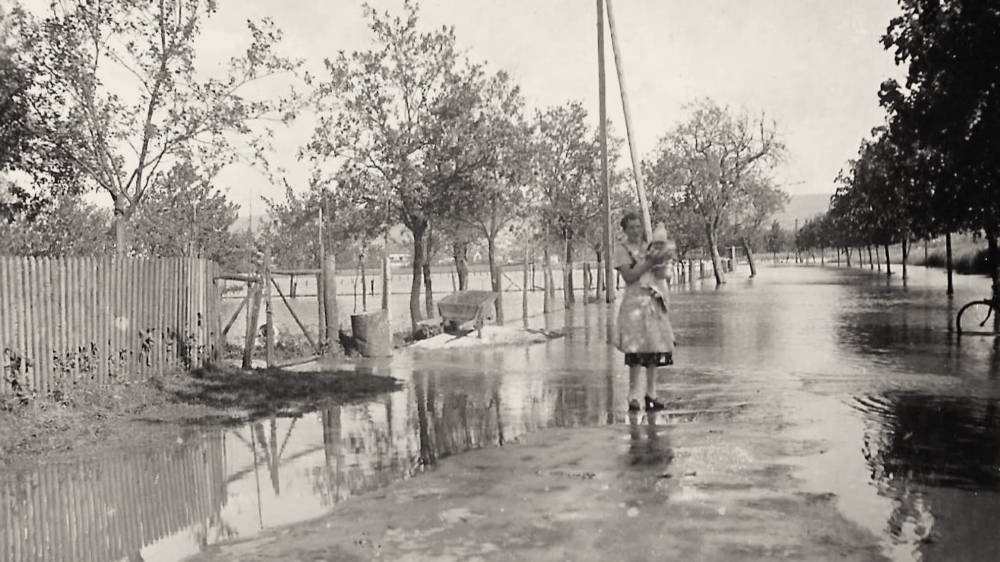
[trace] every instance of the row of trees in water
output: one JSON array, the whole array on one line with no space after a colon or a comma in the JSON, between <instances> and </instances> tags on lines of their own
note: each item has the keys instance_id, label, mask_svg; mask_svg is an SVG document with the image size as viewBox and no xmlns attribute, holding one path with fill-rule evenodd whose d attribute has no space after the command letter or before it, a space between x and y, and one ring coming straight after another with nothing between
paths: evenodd
<instances>
[{"instance_id":1,"label":"row of trees in water","mask_svg":"<svg viewBox=\"0 0 1000 562\"><path fill-rule=\"evenodd\" d=\"M800 248L837 247L850 253L850 248L876 247L888 253L889 245L901 244L904 264L912 241L945 236L950 250L952 234L963 233L987 239L987 265L995 286L998 280L1000 216L1000 169L996 160L1000 131L1000 92L995 86L1000 77L1000 5L974 0L898 0L903 12L891 21L881 43L894 53L898 63L908 65L905 83L887 79L880 88L880 101L886 112L886 124L873 130L871 138L862 141L858 156L839 175L829 211L806 224L798 238Z\"/></svg>"},{"instance_id":2,"label":"row of trees in water","mask_svg":"<svg viewBox=\"0 0 1000 562\"><path fill-rule=\"evenodd\" d=\"M207 0L168 0L155 4L120 2L61 1L42 19L19 8L2 16L0 51L4 123L0 170L20 173L3 180L0 213L6 251L51 255L107 252L150 256L203 255L240 269L252 266L246 246L253 243L258 255L266 248L281 267L316 267L323 251L364 257L385 244L387 230L403 224L411 247L413 282L410 307L414 323L422 317L419 297L434 257L446 253L453 257L463 287L470 245L485 249L497 290L499 257L534 259L537 252L548 268L550 251L571 262L578 255L603 260L600 138L585 109L578 101L528 112L521 90L508 74L475 61L459 49L453 29L421 30L416 2L406 2L400 15L364 10L373 41L368 49L327 58L316 77L305 71L305 62L280 55L281 33L268 21L250 22L250 47L213 74L197 70L199 31L218 6ZM654 220L665 220L683 255L701 251L712 257L718 282L725 282L717 246L740 243L750 251L787 197L769 175L785 154L774 122L701 99L690 106L683 122L665 134L643 163ZM238 210L214 184L223 167L238 162L253 164L285 190L285 197L268 200L268 219L259 233L247 236L231 230ZM275 131L297 120L311 120L313 133L299 150L299 164L309 169L309 185L292 188L269 160ZM611 134L609 140L613 216L637 206L632 173L619 167L623 140ZM83 201L79 195L92 191L108 193L115 208L112 215ZM321 216L323 239L315 234Z\"/></svg>"}]
</instances>

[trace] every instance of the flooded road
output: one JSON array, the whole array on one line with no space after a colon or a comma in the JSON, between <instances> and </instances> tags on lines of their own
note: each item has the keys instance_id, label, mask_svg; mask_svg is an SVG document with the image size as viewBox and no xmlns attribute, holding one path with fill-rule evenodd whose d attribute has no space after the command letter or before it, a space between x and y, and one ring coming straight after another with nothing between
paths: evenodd
<instances>
[{"instance_id":1,"label":"flooded road","mask_svg":"<svg viewBox=\"0 0 1000 562\"><path fill-rule=\"evenodd\" d=\"M359 364L353 368L402 379L405 389L368 403L339 407L295 418L276 418L229 430L183 433L169 451L121 455L0 475L0 560L180 561L214 544L257 536L268 530L321 516L338 504L374 496L394 481L428 477L437 461L473 449L497 447L551 431L604 427L635 478L673 482L682 475L668 474L675 453L688 464L737 470L751 463L749 457L702 442L687 445L679 428L703 425L728 431L767 421L783 463L792 466L798 485L818 497L831 497L842 516L874 536L879 554L893 560L999 560L1000 544L1000 343L989 338L956 337L951 326L958 306L988 293L986 279L958 277L954 301L945 298L943 272L912 267L909 281L861 269L775 267L750 280L735 275L720 289L709 283L678 288L671 296L678 347L675 366L661 370L660 393L669 410L637 421L625 415L627 378L620 354L605 344L612 313L602 306L579 307L530 320L532 326L565 330L565 338L531 346L456 352L403 351L390 361ZM722 493L716 488L673 484L667 503ZM769 486L748 472L741 484L727 484L730 490Z\"/></svg>"}]
</instances>

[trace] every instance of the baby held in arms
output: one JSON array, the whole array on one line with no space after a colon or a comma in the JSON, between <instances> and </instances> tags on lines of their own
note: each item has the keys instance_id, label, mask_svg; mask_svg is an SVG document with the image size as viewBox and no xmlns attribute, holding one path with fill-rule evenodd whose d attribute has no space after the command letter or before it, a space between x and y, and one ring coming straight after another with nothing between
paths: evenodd
<instances>
[{"instance_id":1,"label":"baby held in arms","mask_svg":"<svg viewBox=\"0 0 1000 562\"><path fill-rule=\"evenodd\" d=\"M643 275L646 278L639 281L643 286L648 287L663 307L666 308L666 302L667 285L672 276L672 263L677 259L677 249L676 242L668 238L665 227L661 222L654 231L647 249L647 256L659 256L663 261Z\"/></svg>"}]
</instances>

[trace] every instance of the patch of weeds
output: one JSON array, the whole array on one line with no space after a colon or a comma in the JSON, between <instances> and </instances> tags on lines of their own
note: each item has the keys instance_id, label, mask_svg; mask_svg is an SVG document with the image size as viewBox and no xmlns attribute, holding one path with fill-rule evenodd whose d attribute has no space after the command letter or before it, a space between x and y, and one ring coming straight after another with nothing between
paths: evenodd
<instances>
[{"instance_id":1,"label":"patch of weeds","mask_svg":"<svg viewBox=\"0 0 1000 562\"><path fill-rule=\"evenodd\" d=\"M248 412L251 418L280 413L311 411L326 406L352 402L400 389L400 383L396 379L347 371L310 371L304 372L290 371L277 368L257 369L247 372L234 368L215 367L195 370L183 386L169 389L178 400L186 404L203 405L225 410L240 410Z\"/></svg>"}]
</instances>

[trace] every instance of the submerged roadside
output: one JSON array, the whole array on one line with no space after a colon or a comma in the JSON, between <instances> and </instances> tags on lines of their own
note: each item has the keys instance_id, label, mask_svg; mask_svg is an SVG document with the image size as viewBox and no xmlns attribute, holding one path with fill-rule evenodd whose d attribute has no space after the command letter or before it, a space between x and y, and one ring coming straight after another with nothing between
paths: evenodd
<instances>
[{"instance_id":1,"label":"submerged roadside","mask_svg":"<svg viewBox=\"0 0 1000 562\"><path fill-rule=\"evenodd\" d=\"M0 406L0 468L25 467L117 451L168 446L189 432L210 428L240 424L271 415L295 415L328 406L361 401L399 388L399 382L393 378L342 370L295 371L279 369L259 369L249 372L230 367L216 367L152 378L142 382L72 387L55 395L23 403L14 398L6 398Z\"/></svg>"}]
</instances>

